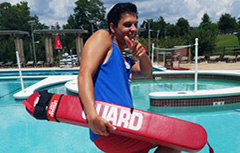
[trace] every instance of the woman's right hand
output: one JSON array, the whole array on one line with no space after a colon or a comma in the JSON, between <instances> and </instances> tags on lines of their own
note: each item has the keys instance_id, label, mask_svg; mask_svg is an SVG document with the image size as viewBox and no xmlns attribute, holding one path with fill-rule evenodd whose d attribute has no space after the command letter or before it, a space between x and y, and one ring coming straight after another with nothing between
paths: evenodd
<instances>
[{"instance_id":1,"label":"woman's right hand","mask_svg":"<svg viewBox=\"0 0 240 153\"><path fill-rule=\"evenodd\" d=\"M101 135L107 136L111 133L109 132L112 131L116 129L111 123L100 116L98 115L93 116L95 117L89 117L88 119L88 123L89 127L92 131L93 133Z\"/></svg>"}]
</instances>

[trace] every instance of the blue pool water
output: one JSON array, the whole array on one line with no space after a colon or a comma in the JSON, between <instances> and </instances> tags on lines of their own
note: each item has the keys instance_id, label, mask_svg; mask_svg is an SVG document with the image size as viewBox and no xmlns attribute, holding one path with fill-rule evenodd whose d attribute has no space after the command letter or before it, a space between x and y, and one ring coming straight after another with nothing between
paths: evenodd
<instances>
[{"instance_id":1,"label":"blue pool water","mask_svg":"<svg viewBox=\"0 0 240 153\"><path fill-rule=\"evenodd\" d=\"M101 153L88 138L88 129L82 127L60 123L36 120L27 113L21 101L14 100L13 95L20 90L20 81L16 79L14 80L0 80L0 145L0 153L7 153L54 153ZM192 90L193 87L185 80L175 84L175 81L167 80L158 80L156 81L133 81L131 87L133 95L134 106L137 108L178 118L194 122L202 125L208 131L208 140L215 150L216 153L240 153L240 148L239 144L240 140L240 134L239 130L240 124L240 108L239 104L232 105L226 109L215 110L214 106L206 107L206 112L204 107L191 107L191 109L196 111L175 111L176 108L167 110L150 108L149 103L148 93L153 91L174 90ZM239 82L225 82L222 80L212 83L218 88L225 88L235 86L240 86ZM63 84L61 84L48 88L51 93L61 93L65 94L66 90ZM212 88L214 85L207 85L206 80L201 83L200 79L200 88ZM40 80L24 80L25 87L35 83ZM208 153L208 147L204 147L199 153ZM154 152L153 148L150 152ZM185 109L183 108L177 108L178 109Z\"/></svg>"},{"instance_id":2,"label":"blue pool water","mask_svg":"<svg viewBox=\"0 0 240 153\"><path fill-rule=\"evenodd\" d=\"M42 76L59 75L77 75L79 71L78 67L73 69L53 69L39 70L41 69L37 70L38 69L34 70L22 70L22 75L25 76ZM0 78L3 77L10 77L19 76L19 71L17 70L1 70L0 73Z\"/></svg>"}]
</instances>

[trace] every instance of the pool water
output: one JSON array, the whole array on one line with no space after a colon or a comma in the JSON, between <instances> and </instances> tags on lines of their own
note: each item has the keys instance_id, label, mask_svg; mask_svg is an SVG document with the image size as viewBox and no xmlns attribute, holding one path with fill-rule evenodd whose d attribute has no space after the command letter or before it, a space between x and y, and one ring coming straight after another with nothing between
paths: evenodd
<instances>
[{"instance_id":1,"label":"pool water","mask_svg":"<svg viewBox=\"0 0 240 153\"><path fill-rule=\"evenodd\" d=\"M25 76L43 76L60 75L77 75L79 72L79 68L74 68L72 69L57 69L41 70L22 70L22 75ZM12 77L17 76L18 78L19 74L19 71L17 70L1 70L0 73L0 78L3 77Z\"/></svg>"},{"instance_id":2,"label":"pool water","mask_svg":"<svg viewBox=\"0 0 240 153\"><path fill-rule=\"evenodd\" d=\"M197 111L201 108L201 111L207 111L215 109L220 110L218 109L223 109L227 106L221 107L216 107L214 108L205 106L205 107L197 107L197 110L196 109L196 107L184 107L178 108L180 107L172 108L160 108L150 107L148 94L152 92L171 91L194 91L194 80L192 79L165 79L161 80L142 80L132 81L131 86L131 90L133 98L135 108L144 109L149 108L149 111L157 113L160 111L163 112L175 111L182 112ZM199 79L198 82L198 90L205 90L230 88L233 87L240 86L240 81L219 80L205 79ZM156 110L158 111L153 111Z\"/></svg>"},{"instance_id":3,"label":"pool water","mask_svg":"<svg viewBox=\"0 0 240 153\"><path fill-rule=\"evenodd\" d=\"M0 145L0 153L43 153L101 153L88 138L88 129L81 127L67 124L36 120L27 113L21 101L14 100L13 95L20 90L20 84L19 80L0 80ZM240 134L239 130L240 124L240 106L234 105L226 109L215 111L201 111L205 108L195 107L191 107L191 109L199 111L193 111L175 112L175 108L167 111L163 111L160 109L155 110L154 108L150 107L149 102L148 93L156 91L185 90L192 90L191 83L187 83L187 81L180 81L184 87L182 87L173 80L152 80L150 81L133 81L131 87L133 97L134 105L137 108L178 118L194 122L202 125L207 131L209 141L216 153L240 153L240 148L239 144L240 140ZM67 92L63 84L61 84L48 88L49 92L66 94ZM232 86L239 86L239 82L232 82L232 83L221 81L214 82L213 84L224 88ZM24 80L25 87L35 83L40 80ZM199 153L208 153L208 147L206 145ZM200 81L200 88L204 88L206 80ZM150 152L154 152L154 148ZM213 86L211 84L209 88Z\"/></svg>"}]
</instances>

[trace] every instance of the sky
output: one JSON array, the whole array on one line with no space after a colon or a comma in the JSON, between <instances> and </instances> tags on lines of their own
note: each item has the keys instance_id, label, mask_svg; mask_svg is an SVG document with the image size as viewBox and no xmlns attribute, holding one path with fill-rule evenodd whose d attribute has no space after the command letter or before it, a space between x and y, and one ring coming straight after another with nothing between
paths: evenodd
<instances>
[{"instance_id":1,"label":"sky","mask_svg":"<svg viewBox=\"0 0 240 153\"><path fill-rule=\"evenodd\" d=\"M222 14L229 13L233 17L237 18L240 17L240 10L239 12L240 4L240 0L131 0L131 2L137 5L139 14L139 21L140 25L145 19L153 19L155 22L161 15L167 23L175 24L179 18L183 17L188 20L190 26L199 26L204 13L208 14L212 22L217 23ZM70 15L74 13L73 10L76 7L75 2L77 0L21 0L22 1L27 1L30 8L31 15L38 15L40 22L45 24L49 26L54 25L58 22L60 26L67 23L67 20ZM107 13L113 5L119 2L130 2L125 0L102 0L106 9ZM8 2L14 5L20 2L20 0L5 0L0 0L0 3L4 2Z\"/></svg>"}]
</instances>

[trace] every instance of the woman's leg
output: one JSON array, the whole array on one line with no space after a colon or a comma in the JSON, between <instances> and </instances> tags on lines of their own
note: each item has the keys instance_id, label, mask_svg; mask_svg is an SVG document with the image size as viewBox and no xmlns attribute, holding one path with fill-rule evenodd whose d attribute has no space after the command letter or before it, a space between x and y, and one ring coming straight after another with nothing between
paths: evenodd
<instances>
[{"instance_id":1,"label":"woman's leg","mask_svg":"<svg viewBox=\"0 0 240 153\"><path fill-rule=\"evenodd\" d=\"M165 147L159 146L155 151L155 153L180 153L182 152L174 149L173 149Z\"/></svg>"}]
</instances>

